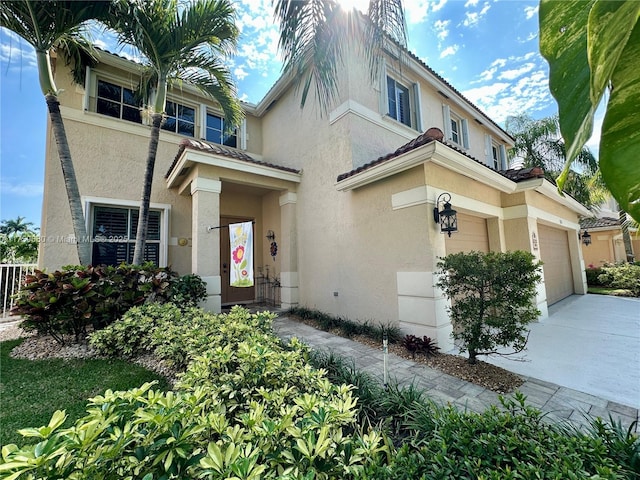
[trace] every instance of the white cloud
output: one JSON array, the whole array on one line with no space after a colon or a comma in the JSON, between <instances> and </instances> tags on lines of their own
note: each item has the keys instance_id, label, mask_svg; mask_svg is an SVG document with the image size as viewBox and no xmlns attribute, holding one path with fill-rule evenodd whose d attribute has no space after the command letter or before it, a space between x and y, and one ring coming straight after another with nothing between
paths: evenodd
<instances>
[{"instance_id":1,"label":"white cloud","mask_svg":"<svg viewBox=\"0 0 640 480\"><path fill-rule=\"evenodd\" d=\"M479 0L467 0L467 1L464 6L466 8L470 7L471 6L475 6L477 5Z\"/></svg>"},{"instance_id":2,"label":"white cloud","mask_svg":"<svg viewBox=\"0 0 640 480\"><path fill-rule=\"evenodd\" d=\"M498 79L503 80L513 80L531 71L536 65L532 63L528 63L520 67L503 71L498 75Z\"/></svg>"},{"instance_id":3,"label":"white cloud","mask_svg":"<svg viewBox=\"0 0 640 480\"><path fill-rule=\"evenodd\" d=\"M16 34L6 29L2 28L2 38L0 42L0 61L3 65L3 74L8 69L37 69L37 62L34 48L24 40Z\"/></svg>"},{"instance_id":4,"label":"white cloud","mask_svg":"<svg viewBox=\"0 0 640 480\"><path fill-rule=\"evenodd\" d=\"M243 66L241 66L234 69L233 72L234 77L241 81L249 75L249 73L244 70Z\"/></svg>"},{"instance_id":5,"label":"white cloud","mask_svg":"<svg viewBox=\"0 0 640 480\"><path fill-rule=\"evenodd\" d=\"M476 12L468 12L470 11L465 12L465 20L461 23L465 26L468 27L476 25L486 14L491 7L491 5L487 2L485 2L482 9ZM465 6L470 3L469 1Z\"/></svg>"},{"instance_id":6,"label":"white cloud","mask_svg":"<svg viewBox=\"0 0 640 480\"><path fill-rule=\"evenodd\" d=\"M441 41L445 40L449 33L449 31L448 27L450 23L450 20L436 20L434 23L434 27L437 33L436 35L439 40Z\"/></svg>"},{"instance_id":7,"label":"white cloud","mask_svg":"<svg viewBox=\"0 0 640 480\"><path fill-rule=\"evenodd\" d=\"M442 59L448 56L455 55L458 50L459 50L459 46L456 44L454 44L442 50L439 57Z\"/></svg>"},{"instance_id":8,"label":"white cloud","mask_svg":"<svg viewBox=\"0 0 640 480\"><path fill-rule=\"evenodd\" d=\"M530 19L536 15L537 15L539 8L539 6L535 5L537 6L529 6L525 7L524 11L526 18L526 19Z\"/></svg>"},{"instance_id":9,"label":"white cloud","mask_svg":"<svg viewBox=\"0 0 640 480\"><path fill-rule=\"evenodd\" d=\"M416 0L414 1L404 2L405 13L407 22L409 24L418 24L423 22L426 18L430 10L435 12L439 10L443 7L447 0L439 0L437 4L430 0Z\"/></svg>"},{"instance_id":10,"label":"white cloud","mask_svg":"<svg viewBox=\"0 0 640 480\"><path fill-rule=\"evenodd\" d=\"M24 182L20 183L3 179L0 184L3 195L23 197L35 197L43 195L43 184L35 182Z\"/></svg>"},{"instance_id":11,"label":"white cloud","mask_svg":"<svg viewBox=\"0 0 640 480\"><path fill-rule=\"evenodd\" d=\"M511 85L508 83L504 83L501 82L474 88L463 91L463 95L474 103L480 105L487 102L491 99L507 89Z\"/></svg>"}]
</instances>

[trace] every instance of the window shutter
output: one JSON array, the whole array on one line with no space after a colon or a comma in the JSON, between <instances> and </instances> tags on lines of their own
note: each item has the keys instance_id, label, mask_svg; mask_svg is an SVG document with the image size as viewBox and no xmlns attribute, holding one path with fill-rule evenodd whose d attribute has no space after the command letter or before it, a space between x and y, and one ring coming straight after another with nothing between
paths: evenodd
<instances>
[{"instance_id":1,"label":"window shutter","mask_svg":"<svg viewBox=\"0 0 640 480\"><path fill-rule=\"evenodd\" d=\"M395 85L395 81L391 78L387 76L387 87L386 89L388 102L387 103L387 114L396 119L398 119L396 99Z\"/></svg>"},{"instance_id":2,"label":"window shutter","mask_svg":"<svg viewBox=\"0 0 640 480\"><path fill-rule=\"evenodd\" d=\"M89 109L90 98L91 86L91 69L88 65L85 70L85 80L83 100L83 107L84 111L88 111Z\"/></svg>"},{"instance_id":3,"label":"window shutter","mask_svg":"<svg viewBox=\"0 0 640 480\"><path fill-rule=\"evenodd\" d=\"M240 148L243 150L247 150L247 124L246 119L243 119L240 130Z\"/></svg>"},{"instance_id":4,"label":"window shutter","mask_svg":"<svg viewBox=\"0 0 640 480\"><path fill-rule=\"evenodd\" d=\"M491 167L493 166L492 151L492 139L491 135L485 134L485 164Z\"/></svg>"},{"instance_id":5,"label":"window shutter","mask_svg":"<svg viewBox=\"0 0 640 480\"><path fill-rule=\"evenodd\" d=\"M508 166L507 163L507 157L506 150L505 146L501 144L499 147L501 170L507 170Z\"/></svg>"},{"instance_id":6,"label":"window shutter","mask_svg":"<svg viewBox=\"0 0 640 480\"><path fill-rule=\"evenodd\" d=\"M383 58L379 74L380 75L379 80L380 95L379 96L379 111L383 116L388 114L388 104L387 83L386 62Z\"/></svg>"},{"instance_id":7,"label":"window shutter","mask_svg":"<svg viewBox=\"0 0 640 480\"><path fill-rule=\"evenodd\" d=\"M423 130L423 125L421 108L420 95L421 97L420 84L418 83L413 84L413 88L415 111L415 130L422 132Z\"/></svg>"},{"instance_id":8,"label":"window shutter","mask_svg":"<svg viewBox=\"0 0 640 480\"><path fill-rule=\"evenodd\" d=\"M199 108L200 118L199 134L197 135L203 140L207 140L207 131L206 133L207 125L207 108L205 104L200 104Z\"/></svg>"},{"instance_id":9,"label":"window shutter","mask_svg":"<svg viewBox=\"0 0 640 480\"><path fill-rule=\"evenodd\" d=\"M463 146L465 149L469 149L469 140L468 123L466 119L462 119L461 123L462 125L462 134Z\"/></svg>"},{"instance_id":10,"label":"window shutter","mask_svg":"<svg viewBox=\"0 0 640 480\"><path fill-rule=\"evenodd\" d=\"M443 108L444 131L446 141L447 140L451 140L451 124L450 107L447 105L443 104L442 108Z\"/></svg>"},{"instance_id":11,"label":"window shutter","mask_svg":"<svg viewBox=\"0 0 640 480\"><path fill-rule=\"evenodd\" d=\"M399 85L397 86L398 96L398 105L399 111L398 120L402 123L408 126L411 126L411 120L410 103L409 94L409 90Z\"/></svg>"}]
</instances>

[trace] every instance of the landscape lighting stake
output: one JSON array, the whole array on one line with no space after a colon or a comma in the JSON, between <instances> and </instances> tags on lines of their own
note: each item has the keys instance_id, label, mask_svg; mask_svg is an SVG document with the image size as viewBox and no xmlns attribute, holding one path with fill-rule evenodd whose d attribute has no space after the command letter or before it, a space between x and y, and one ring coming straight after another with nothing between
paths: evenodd
<instances>
[{"instance_id":1,"label":"landscape lighting stake","mask_svg":"<svg viewBox=\"0 0 640 480\"><path fill-rule=\"evenodd\" d=\"M383 380L385 391L388 387L388 337L386 331L383 334Z\"/></svg>"}]
</instances>

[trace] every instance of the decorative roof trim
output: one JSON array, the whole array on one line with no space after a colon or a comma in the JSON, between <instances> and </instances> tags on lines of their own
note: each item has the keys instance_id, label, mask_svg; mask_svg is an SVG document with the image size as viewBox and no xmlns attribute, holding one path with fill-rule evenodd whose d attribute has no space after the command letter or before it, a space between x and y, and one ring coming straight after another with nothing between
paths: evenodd
<instances>
[{"instance_id":1,"label":"decorative roof trim","mask_svg":"<svg viewBox=\"0 0 640 480\"><path fill-rule=\"evenodd\" d=\"M426 162L430 161L447 169L466 176L504 192L509 193L514 191L517 184L495 171L450 147L436 140L431 141L417 148L412 149L390 159L368 167L358 172L339 178L335 185L338 191L349 191L375 182L412 168Z\"/></svg>"},{"instance_id":2,"label":"decorative roof trim","mask_svg":"<svg viewBox=\"0 0 640 480\"><path fill-rule=\"evenodd\" d=\"M562 205L583 216L588 216L592 214L591 211L579 202L567 194L562 195L558 192L558 188L551 182L544 178L536 178L530 180L522 181L517 184L516 192L530 190L534 190L554 201Z\"/></svg>"},{"instance_id":3,"label":"decorative roof trim","mask_svg":"<svg viewBox=\"0 0 640 480\"><path fill-rule=\"evenodd\" d=\"M291 168L279 166L255 160L245 153L237 151L215 144L210 144L206 142L184 139L181 143L177 154L165 177L169 188L178 186L180 173L188 162L215 166L232 170L255 174L266 177L279 179L296 183L300 183L301 175L299 171Z\"/></svg>"}]
</instances>

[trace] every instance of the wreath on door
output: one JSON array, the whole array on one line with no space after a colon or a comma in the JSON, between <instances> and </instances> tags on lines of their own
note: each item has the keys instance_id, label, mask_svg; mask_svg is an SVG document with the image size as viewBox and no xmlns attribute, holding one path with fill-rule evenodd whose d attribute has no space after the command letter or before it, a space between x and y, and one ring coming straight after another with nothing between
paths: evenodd
<instances>
[{"instance_id":1,"label":"wreath on door","mask_svg":"<svg viewBox=\"0 0 640 480\"><path fill-rule=\"evenodd\" d=\"M274 241L272 241L270 247L270 253L274 261L277 255L278 249L277 243Z\"/></svg>"}]
</instances>

